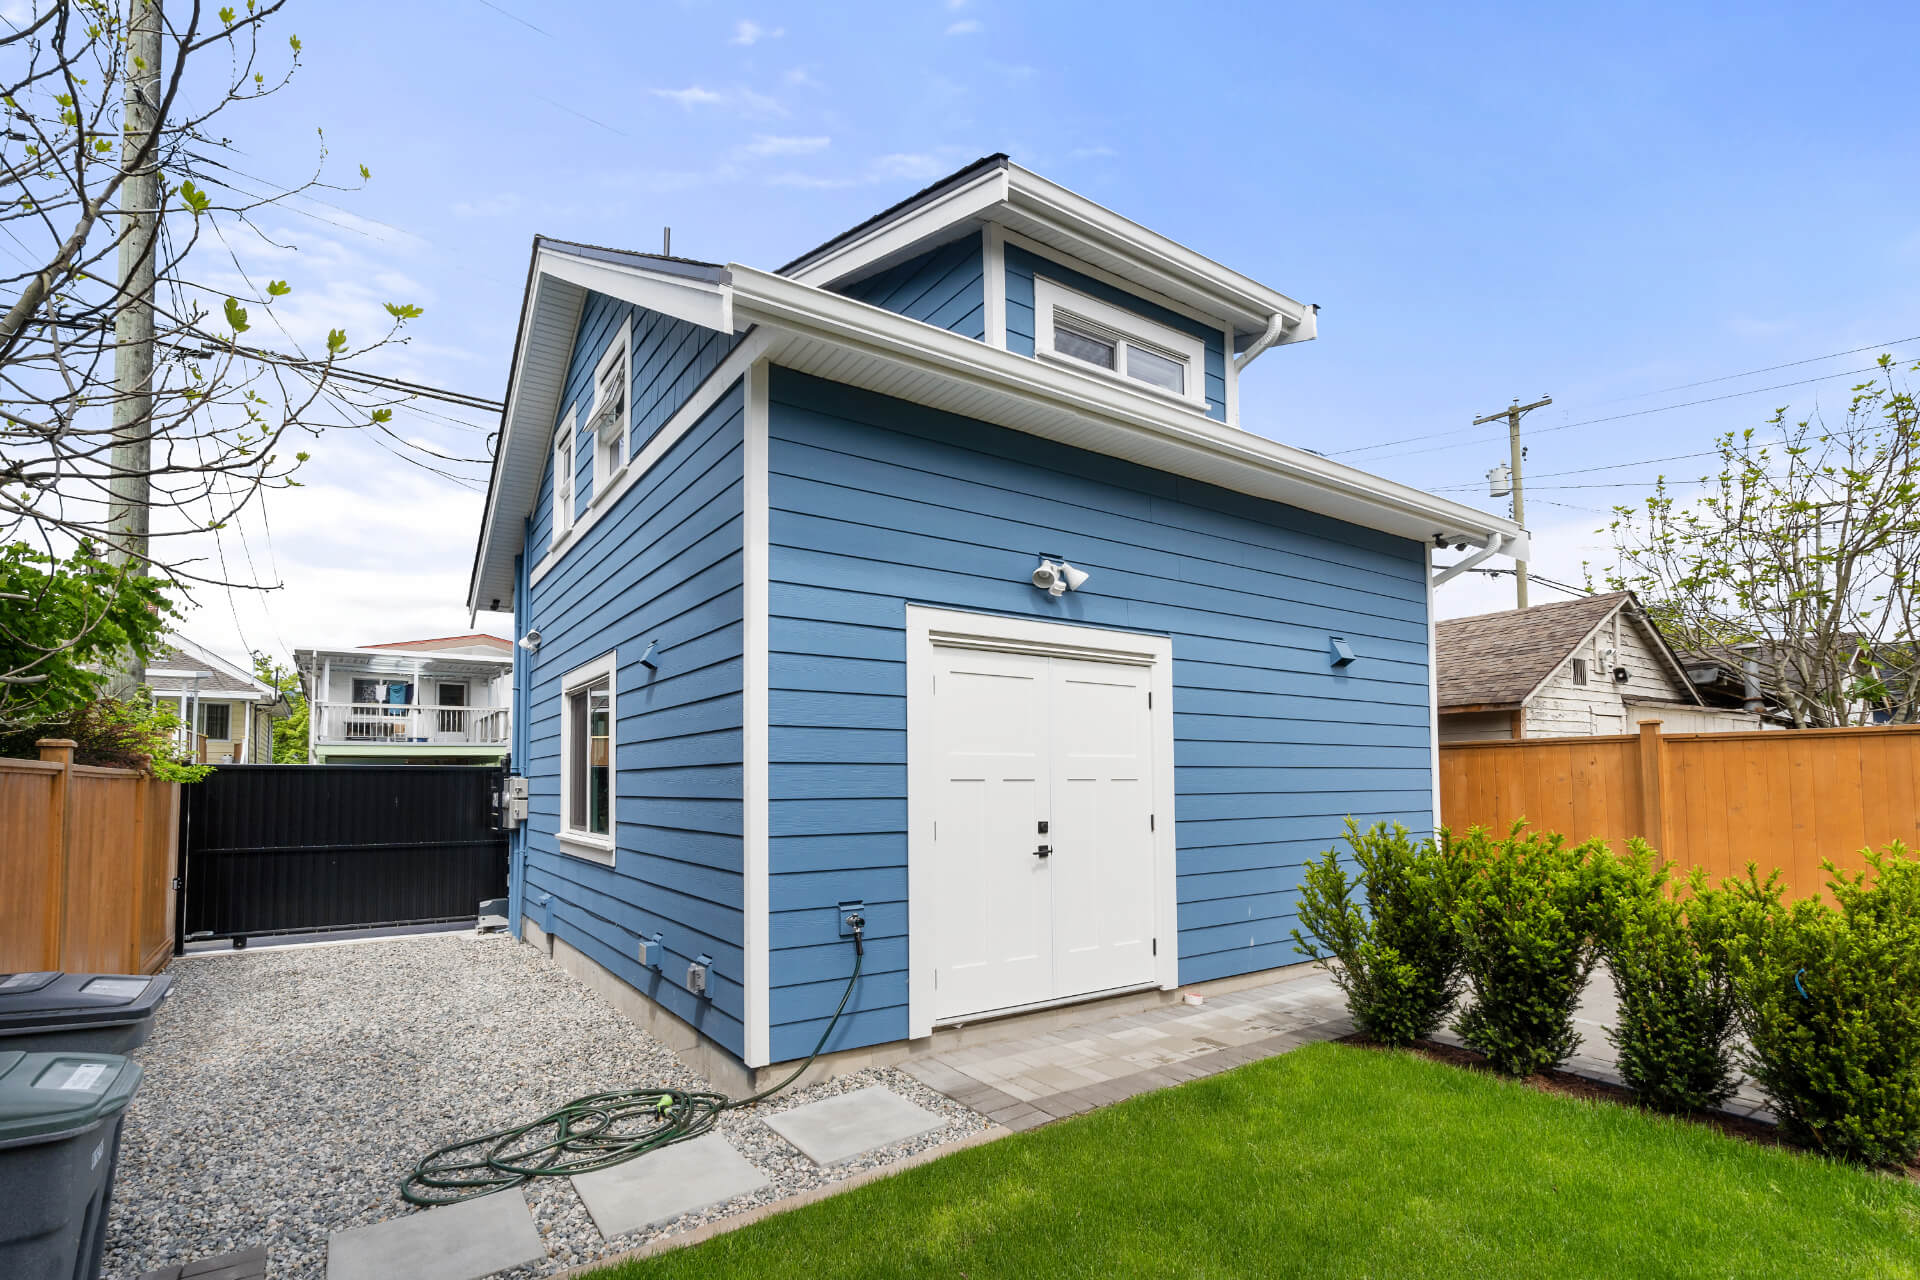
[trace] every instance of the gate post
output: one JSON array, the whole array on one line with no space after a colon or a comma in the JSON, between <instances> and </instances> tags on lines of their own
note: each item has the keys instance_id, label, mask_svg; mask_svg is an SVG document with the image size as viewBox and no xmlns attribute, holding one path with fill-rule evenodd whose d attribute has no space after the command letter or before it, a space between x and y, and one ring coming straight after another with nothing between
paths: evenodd
<instances>
[{"instance_id":1,"label":"gate post","mask_svg":"<svg viewBox=\"0 0 1920 1280\"><path fill-rule=\"evenodd\" d=\"M51 943L50 955L45 962L48 968L63 968L71 894L69 880L70 842L70 785L74 751L78 744L74 740L49 738L36 740L41 761L60 765L60 772L55 779L48 828L48 860L53 872L49 879L49 928L46 934Z\"/></svg>"},{"instance_id":2,"label":"gate post","mask_svg":"<svg viewBox=\"0 0 1920 1280\"><path fill-rule=\"evenodd\" d=\"M1641 836L1659 853L1670 858L1674 856L1667 846L1663 788L1664 766L1660 719L1641 720L1637 753L1641 790Z\"/></svg>"}]
</instances>

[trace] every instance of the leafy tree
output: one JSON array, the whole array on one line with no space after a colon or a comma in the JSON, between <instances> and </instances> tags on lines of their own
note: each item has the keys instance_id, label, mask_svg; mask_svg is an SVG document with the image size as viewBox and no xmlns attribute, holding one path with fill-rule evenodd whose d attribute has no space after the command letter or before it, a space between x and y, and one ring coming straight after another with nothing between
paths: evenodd
<instances>
[{"instance_id":1,"label":"leafy tree","mask_svg":"<svg viewBox=\"0 0 1920 1280\"><path fill-rule=\"evenodd\" d=\"M291 668L277 664L267 653L257 652L253 654L254 671L257 678L279 691L286 699L292 710L290 715L274 722L272 761L277 764L308 764L308 749L309 711L298 673Z\"/></svg>"},{"instance_id":2,"label":"leafy tree","mask_svg":"<svg viewBox=\"0 0 1920 1280\"><path fill-rule=\"evenodd\" d=\"M1761 429L1729 433L1718 440L1719 472L1702 478L1709 490L1691 503L1676 498L1663 477L1642 505L1616 507L1611 525L1616 563L1601 576L1609 589L1634 589L1678 648L1719 652L1746 672L1801 728L1861 723L1875 708L1905 722L1920 718L1920 651L1914 640L1920 621L1920 413L1888 356L1881 356L1879 378L1856 386L1842 424L1832 428L1819 416L1791 424L1782 409Z\"/></svg>"},{"instance_id":3,"label":"leafy tree","mask_svg":"<svg viewBox=\"0 0 1920 1280\"><path fill-rule=\"evenodd\" d=\"M369 427L401 443L386 425L401 399L347 365L394 340L419 308L388 302L383 331L357 343L338 327L308 351L278 352L245 345L293 286L284 280L252 279L232 247L243 242L275 243L252 220L294 195L342 188L321 179L327 155L322 137L311 176L289 189L242 172L248 160L217 131L287 85L301 61L298 36L268 37L287 0L251 0L243 6L162 5L156 0L28 0L10 7L0 34L0 226L13 264L0 265L0 537L63 558L79 547L181 586L236 583L191 550L191 538L228 525L265 491L296 484L292 474L308 458L295 439L326 426ZM122 615L112 593L84 610L86 624L62 635L39 628L33 642L90 647L98 615ZM152 370L141 367L149 348L132 340L133 321L151 319ZM76 563L65 576L92 586L94 570ZM128 195L153 187L151 207L128 207ZM146 460L125 445L148 441ZM135 52L151 43L159 61Z\"/></svg>"},{"instance_id":4,"label":"leafy tree","mask_svg":"<svg viewBox=\"0 0 1920 1280\"><path fill-rule=\"evenodd\" d=\"M101 698L31 726L0 730L0 757L32 758L37 755L36 740L49 737L70 739L76 743L74 758L77 764L141 770L162 781L192 783L206 776L213 766L191 762L180 740L178 711L171 703L155 701L144 687L127 699Z\"/></svg>"},{"instance_id":5,"label":"leafy tree","mask_svg":"<svg viewBox=\"0 0 1920 1280\"><path fill-rule=\"evenodd\" d=\"M101 696L110 677L109 668L129 651L143 659L156 647L174 612L161 581L138 575L98 557L85 544L63 560L38 551L21 541L0 548L0 728L26 727L72 715Z\"/></svg>"}]
</instances>

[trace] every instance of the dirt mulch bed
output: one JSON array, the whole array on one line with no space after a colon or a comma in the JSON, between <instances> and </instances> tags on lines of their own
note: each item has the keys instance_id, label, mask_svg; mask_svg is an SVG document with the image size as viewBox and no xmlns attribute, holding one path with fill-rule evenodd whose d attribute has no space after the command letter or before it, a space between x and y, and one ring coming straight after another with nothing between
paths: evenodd
<instances>
[{"instance_id":1,"label":"dirt mulch bed","mask_svg":"<svg viewBox=\"0 0 1920 1280\"><path fill-rule=\"evenodd\" d=\"M1584 1100L1640 1108L1628 1088L1555 1069L1527 1076L1522 1083L1544 1093ZM1803 1151L1810 1150L1788 1141L1774 1124L1717 1111L1677 1117L1718 1130L1728 1136L1759 1144ZM1436 1062L1491 1074L1496 1072L1485 1056L1473 1050L1423 1039L1411 1046L1411 1051ZM1342 1037L1340 1042L1375 1050L1385 1050L1389 1047L1362 1034ZM1909 1181L1920 1183L1920 1161L1900 1170Z\"/></svg>"}]
</instances>

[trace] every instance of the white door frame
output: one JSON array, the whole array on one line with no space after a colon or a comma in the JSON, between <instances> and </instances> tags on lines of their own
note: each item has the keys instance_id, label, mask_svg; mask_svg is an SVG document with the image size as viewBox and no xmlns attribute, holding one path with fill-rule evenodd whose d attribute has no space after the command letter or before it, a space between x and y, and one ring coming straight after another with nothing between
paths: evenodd
<instances>
[{"instance_id":1,"label":"white door frame","mask_svg":"<svg viewBox=\"0 0 1920 1280\"><path fill-rule=\"evenodd\" d=\"M939 763L931 749L934 724L932 698L935 646L983 649L1146 667L1150 669L1155 917L1155 982L1161 989L1173 989L1178 983L1172 668L1172 643L1169 637L1000 615L910 605L906 606L908 771L908 895L909 1037L931 1036L934 1026L938 912L928 886L934 883L933 822Z\"/></svg>"}]
</instances>

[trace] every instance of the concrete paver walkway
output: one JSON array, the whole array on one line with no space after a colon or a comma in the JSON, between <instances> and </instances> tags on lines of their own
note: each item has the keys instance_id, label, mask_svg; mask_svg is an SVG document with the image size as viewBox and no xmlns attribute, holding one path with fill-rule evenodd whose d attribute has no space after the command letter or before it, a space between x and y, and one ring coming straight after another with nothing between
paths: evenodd
<instances>
[{"instance_id":1,"label":"concrete paver walkway","mask_svg":"<svg viewBox=\"0 0 1920 1280\"><path fill-rule=\"evenodd\" d=\"M517 1188L388 1220L377 1224L331 1233L327 1256L327 1280L388 1280L396 1276L416 1280L476 1280L500 1270L539 1261L547 1255L521 1191Z\"/></svg>"}]
</instances>

